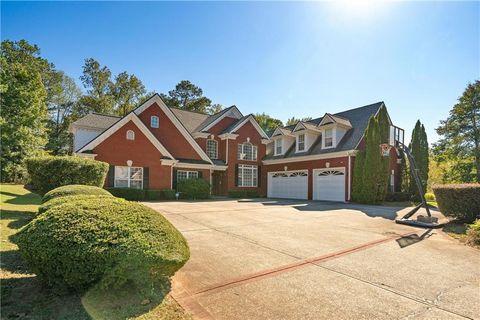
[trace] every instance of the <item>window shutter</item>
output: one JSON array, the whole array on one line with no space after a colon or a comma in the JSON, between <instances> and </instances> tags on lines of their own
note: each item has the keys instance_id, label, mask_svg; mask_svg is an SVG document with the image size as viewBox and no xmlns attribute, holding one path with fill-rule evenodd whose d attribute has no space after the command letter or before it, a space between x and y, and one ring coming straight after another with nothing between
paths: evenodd
<instances>
[{"instance_id":1,"label":"window shutter","mask_svg":"<svg viewBox=\"0 0 480 320\"><path fill-rule=\"evenodd\" d=\"M203 176L203 172L202 171L198 171L198 178L202 178Z\"/></svg>"},{"instance_id":2,"label":"window shutter","mask_svg":"<svg viewBox=\"0 0 480 320\"><path fill-rule=\"evenodd\" d=\"M115 166L113 165L109 165L109 169L107 177L107 187L114 187L115 177Z\"/></svg>"},{"instance_id":3,"label":"window shutter","mask_svg":"<svg viewBox=\"0 0 480 320\"><path fill-rule=\"evenodd\" d=\"M257 169L257 187L260 187L261 185L261 166L258 166Z\"/></svg>"},{"instance_id":4,"label":"window shutter","mask_svg":"<svg viewBox=\"0 0 480 320\"><path fill-rule=\"evenodd\" d=\"M148 167L144 167L143 170L143 189L149 189L149 169Z\"/></svg>"},{"instance_id":5,"label":"window shutter","mask_svg":"<svg viewBox=\"0 0 480 320\"><path fill-rule=\"evenodd\" d=\"M238 186L238 182L239 168L237 163L235 166L235 186Z\"/></svg>"},{"instance_id":6,"label":"window shutter","mask_svg":"<svg viewBox=\"0 0 480 320\"><path fill-rule=\"evenodd\" d=\"M172 178L172 189L176 189L177 185L177 170L175 169L173 169Z\"/></svg>"}]
</instances>

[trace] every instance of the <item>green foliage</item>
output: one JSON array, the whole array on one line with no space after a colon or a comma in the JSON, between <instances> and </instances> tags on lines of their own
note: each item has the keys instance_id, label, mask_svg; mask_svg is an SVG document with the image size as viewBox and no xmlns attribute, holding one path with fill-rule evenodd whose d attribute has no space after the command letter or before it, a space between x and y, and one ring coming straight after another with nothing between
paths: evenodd
<instances>
[{"instance_id":1,"label":"green foliage","mask_svg":"<svg viewBox=\"0 0 480 320\"><path fill-rule=\"evenodd\" d=\"M69 288L82 291L96 284L104 288L117 288L129 283L148 288L155 279L172 276L189 259L189 250L185 238L164 217L157 212L140 204L113 198L103 198L101 199L81 199L53 207L37 217L12 238L16 243L28 265L43 283L49 286Z\"/></svg>"},{"instance_id":2,"label":"green foliage","mask_svg":"<svg viewBox=\"0 0 480 320\"><path fill-rule=\"evenodd\" d=\"M386 202L401 202L410 201L412 197L412 195L408 192L391 192L386 194L385 199Z\"/></svg>"},{"instance_id":3,"label":"green foliage","mask_svg":"<svg viewBox=\"0 0 480 320\"><path fill-rule=\"evenodd\" d=\"M43 194L60 186L75 184L98 186L99 187L103 186L108 170L108 164L106 163L90 159L68 156L62 156L52 157L39 157L27 159L26 163L31 185L40 193Z\"/></svg>"},{"instance_id":4,"label":"green foliage","mask_svg":"<svg viewBox=\"0 0 480 320\"><path fill-rule=\"evenodd\" d=\"M432 193L427 192L424 196L426 201L435 201L435 195Z\"/></svg>"},{"instance_id":5,"label":"green foliage","mask_svg":"<svg viewBox=\"0 0 480 320\"><path fill-rule=\"evenodd\" d=\"M169 189L161 189L159 190L151 189L145 191L145 199L148 200L175 200L176 198L176 194L175 190Z\"/></svg>"},{"instance_id":6,"label":"green foliage","mask_svg":"<svg viewBox=\"0 0 480 320\"><path fill-rule=\"evenodd\" d=\"M117 197L132 201L140 201L145 200L145 190L141 189L125 188L107 188L107 189L110 193L116 197Z\"/></svg>"},{"instance_id":7,"label":"green foliage","mask_svg":"<svg viewBox=\"0 0 480 320\"><path fill-rule=\"evenodd\" d=\"M85 200L90 199L92 200L106 198L112 198L113 196L105 190L101 189L107 193L105 194L100 192L98 193L95 192L97 187L87 186L91 189L84 193L80 192L76 193L75 192L71 193L66 193L52 197L48 201L44 201L44 203L38 207L38 215L46 211L55 206L79 200ZM62 188L66 187L60 187L58 188L51 191L53 191Z\"/></svg>"},{"instance_id":8,"label":"green foliage","mask_svg":"<svg viewBox=\"0 0 480 320\"><path fill-rule=\"evenodd\" d=\"M378 183L377 201L380 202L384 200L388 189L390 172L389 168L390 164L390 156L386 157L380 155L381 163L381 169L377 172L379 180ZM378 124L378 130L379 140L380 144L389 143L390 131L390 120L386 108L383 104L379 111L377 116Z\"/></svg>"},{"instance_id":9,"label":"green foliage","mask_svg":"<svg viewBox=\"0 0 480 320\"><path fill-rule=\"evenodd\" d=\"M299 122L304 122L312 120L312 117L308 117L298 118L292 117L288 119L286 123L286 126L295 125Z\"/></svg>"},{"instance_id":10,"label":"green foliage","mask_svg":"<svg viewBox=\"0 0 480 320\"><path fill-rule=\"evenodd\" d=\"M210 197L210 184L202 178L194 178L190 179L184 179L177 182L177 191L182 193L182 198L186 197L190 199L206 199Z\"/></svg>"},{"instance_id":11,"label":"green foliage","mask_svg":"<svg viewBox=\"0 0 480 320\"><path fill-rule=\"evenodd\" d=\"M358 202L362 202L364 198L364 193L368 191L363 186L364 169L365 163L365 150L359 150L354 160L354 164L353 181L352 192L351 196L353 201Z\"/></svg>"},{"instance_id":12,"label":"green foliage","mask_svg":"<svg viewBox=\"0 0 480 320\"><path fill-rule=\"evenodd\" d=\"M106 196L111 196L113 195L106 190L96 186L86 185L66 185L54 189L46 193L42 198L42 203L47 203L54 199L68 196L81 195Z\"/></svg>"},{"instance_id":13,"label":"green foliage","mask_svg":"<svg viewBox=\"0 0 480 320\"><path fill-rule=\"evenodd\" d=\"M256 120L262 129L269 135L278 127L282 127L283 125L282 121L278 119L273 118L270 116L264 113L255 113L254 116Z\"/></svg>"},{"instance_id":14,"label":"green foliage","mask_svg":"<svg viewBox=\"0 0 480 320\"><path fill-rule=\"evenodd\" d=\"M429 165L429 149L426 132L424 127L418 119L413 130L412 135L411 142L409 148L415 160L423 190L425 191L427 186L428 181ZM417 186L413 177L414 176L410 176L410 180L409 184L411 193L414 194L414 199L418 201L420 197Z\"/></svg>"},{"instance_id":15,"label":"green foliage","mask_svg":"<svg viewBox=\"0 0 480 320\"><path fill-rule=\"evenodd\" d=\"M24 162L27 157L41 155L46 142L46 132L44 123L47 119L47 97L49 93L47 85L53 68L48 62L40 57L40 49L24 40L16 42L6 40L1 42L0 61L0 103L1 107L0 120L1 151L0 172L2 182L23 181L26 174Z\"/></svg>"},{"instance_id":16,"label":"green foliage","mask_svg":"<svg viewBox=\"0 0 480 320\"><path fill-rule=\"evenodd\" d=\"M231 198L258 198L259 196L258 192L254 190L232 190L228 191L228 196Z\"/></svg>"},{"instance_id":17,"label":"green foliage","mask_svg":"<svg viewBox=\"0 0 480 320\"><path fill-rule=\"evenodd\" d=\"M480 215L480 184L449 184L447 185L434 185L433 189L438 206L442 214L463 221L471 223Z\"/></svg>"},{"instance_id":18,"label":"green foliage","mask_svg":"<svg viewBox=\"0 0 480 320\"><path fill-rule=\"evenodd\" d=\"M480 220L476 220L473 224L470 225L467 231L467 243L471 245L478 246L480 245Z\"/></svg>"},{"instance_id":19,"label":"green foliage","mask_svg":"<svg viewBox=\"0 0 480 320\"><path fill-rule=\"evenodd\" d=\"M450 175L462 180L458 182L470 182L472 172L476 182L480 182L480 80L477 80L473 83L469 84L458 101L453 107L447 119L441 122L436 131L442 137L434 147L434 151L437 161L442 162L448 161L452 163L463 162L463 166L468 168L468 174L464 174L458 175L456 172L457 168L448 166L446 172ZM446 177L445 180L453 179L450 177Z\"/></svg>"},{"instance_id":20,"label":"green foliage","mask_svg":"<svg viewBox=\"0 0 480 320\"><path fill-rule=\"evenodd\" d=\"M169 91L168 94L160 94L161 98L167 106L192 111L198 112L206 114L214 114L222 109L221 105L217 104L212 105L212 101L208 98L203 95L203 90L199 87L187 80L182 80L176 85L174 90Z\"/></svg>"}]
</instances>

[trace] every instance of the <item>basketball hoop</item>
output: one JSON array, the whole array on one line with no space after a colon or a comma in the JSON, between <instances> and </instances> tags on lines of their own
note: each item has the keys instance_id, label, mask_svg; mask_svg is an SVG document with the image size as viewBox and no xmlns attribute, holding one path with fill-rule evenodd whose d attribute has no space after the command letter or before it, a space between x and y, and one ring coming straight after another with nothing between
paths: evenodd
<instances>
[{"instance_id":1,"label":"basketball hoop","mask_svg":"<svg viewBox=\"0 0 480 320\"><path fill-rule=\"evenodd\" d=\"M391 145L387 144L380 144L380 150L381 154L383 157L387 157L390 156L390 151L392 147Z\"/></svg>"}]
</instances>

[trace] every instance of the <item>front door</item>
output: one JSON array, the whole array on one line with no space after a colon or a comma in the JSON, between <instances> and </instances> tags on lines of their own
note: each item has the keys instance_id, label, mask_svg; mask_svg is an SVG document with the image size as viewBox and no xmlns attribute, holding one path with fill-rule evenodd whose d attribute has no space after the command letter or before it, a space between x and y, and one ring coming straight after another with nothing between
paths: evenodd
<instances>
[{"instance_id":1,"label":"front door","mask_svg":"<svg viewBox=\"0 0 480 320\"><path fill-rule=\"evenodd\" d=\"M226 171L214 171L212 174L212 194L214 195L218 195L223 196L227 195L227 179Z\"/></svg>"}]
</instances>

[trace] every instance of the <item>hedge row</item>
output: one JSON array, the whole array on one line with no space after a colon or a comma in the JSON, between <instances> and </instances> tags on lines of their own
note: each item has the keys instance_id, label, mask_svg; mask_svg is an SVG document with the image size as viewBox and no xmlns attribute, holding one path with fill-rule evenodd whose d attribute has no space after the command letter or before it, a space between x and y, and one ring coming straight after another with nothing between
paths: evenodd
<instances>
[{"instance_id":1,"label":"hedge row","mask_svg":"<svg viewBox=\"0 0 480 320\"><path fill-rule=\"evenodd\" d=\"M194 178L182 180L177 182L177 191L181 193L181 198L194 199L206 199L210 197L210 185L207 181L202 178Z\"/></svg>"},{"instance_id":2,"label":"hedge row","mask_svg":"<svg viewBox=\"0 0 480 320\"><path fill-rule=\"evenodd\" d=\"M189 249L185 239L164 217L157 212L138 203L112 197L76 194L68 196L54 198L43 204L44 211L12 237L31 270L47 285L81 291L98 284L103 288L117 288L129 282L148 289L155 279L172 276L189 259Z\"/></svg>"},{"instance_id":3,"label":"hedge row","mask_svg":"<svg viewBox=\"0 0 480 320\"><path fill-rule=\"evenodd\" d=\"M258 198L259 196L257 191L251 190L232 190L228 192L228 196L231 198Z\"/></svg>"},{"instance_id":4,"label":"hedge row","mask_svg":"<svg viewBox=\"0 0 480 320\"><path fill-rule=\"evenodd\" d=\"M386 202L396 202L411 201L412 197L412 194L408 192L391 192L386 194L385 199Z\"/></svg>"},{"instance_id":5,"label":"hedge row","mask_svg":"<svg viewBox=\"0 0 480 320\"><path fill-rule=\"evenodd\" d=\"M48 192L44 195L42 199L42 204L52 199L60 197L79 195L103 196L108 196L112 197L112 194L105 189L94 186L82 185L69 185L65 186L59 187Z\"/></svg>"},{"instance_id":6,"label":"hedge row","mask_svg":"<svg viewBox=\"0 0 480 320\"><path fill-rule=\"evenodd\" d=\"M26 160L26 165L29 176L29 181L33 188L41 194L44 194L49 191L60 186L75 184L90 185L99 187L103 186L108 170L108 164L103 162L93 160L84 158L70 156L54 157L42 157L30 158Z\"/></svg>"},{"instance_id":7,"label":"hedge row","mask_svg":"<svg viewBox=\"0 0 480 320\"><path fill-rule=\"evenodd\" d=\"M174 190L168 189L147 189L149 190L126 188L106 188L112 195L128 200L132 201L153 200L175 200L176 198Z\"/></svg>"},{"instance_id":8,"label":"hedge row","mask_svg":"<svg viewBox=\"0 0 480 320\"><path fill-rule=\"evenodd\" d=\"M445 185L434 185L433 189L438 206L442 214L465 222L472 223L480 214L480 184L447 184Z\"/></svg>"}]
</instances>

